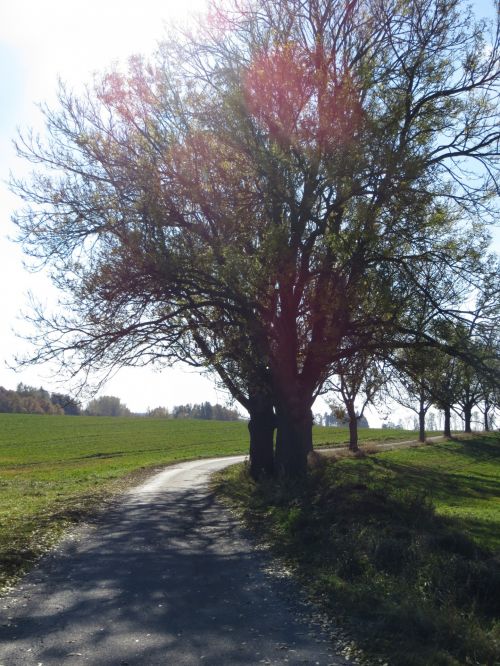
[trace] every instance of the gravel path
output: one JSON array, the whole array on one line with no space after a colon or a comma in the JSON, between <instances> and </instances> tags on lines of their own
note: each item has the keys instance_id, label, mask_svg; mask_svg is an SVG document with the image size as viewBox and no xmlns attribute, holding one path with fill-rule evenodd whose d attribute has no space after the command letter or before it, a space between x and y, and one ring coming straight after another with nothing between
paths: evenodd
<instances>
[{"instance_id":1,"label":"gravel path","mask_svg":"<svg viewBox=\"0 0 500 666\"><path fill-rule=\"evenodd\" d=\"M414 448L422 446L426 444L414 439L413 440L397 441L390 441L385 443L377 442L372 442L368 443L364 442L360 442L358 446L362 452L366 447L373 451L380 452L393 450L401 448ZM319 453L328 457L335 456L336 453L346 453L350 449L346 446L330 447L326 446L315 448L315 452ZM444 436L440 435L438 436L426 437L426 442L435 441L435 442L447 439Z\"/></svg>"},{"instance_id":2,"label":"gravel path","mask_svg":"<svg viewBox=\"0 0 500 666\"><path fill-rule=\"evenodd\" d=\"M270 560L266 554L255 550L234 519L208 492L207 481L211 473L243 458L239 457L189 462L170 467L128 492L94 525L80 527L0 601L0 666L89 665L187 665L234 666L242 664L307 664L324 666L347 664L342 657L333 655L329 641L303 619L308 614L292 581L269 574Z\"/></svg>"}]
</instances>

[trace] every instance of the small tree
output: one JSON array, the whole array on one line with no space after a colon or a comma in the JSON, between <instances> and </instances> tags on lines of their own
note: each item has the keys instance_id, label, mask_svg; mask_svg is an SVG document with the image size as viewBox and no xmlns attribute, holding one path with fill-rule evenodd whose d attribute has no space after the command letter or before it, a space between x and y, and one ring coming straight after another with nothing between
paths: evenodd
<instances>
[{"instance_id":1,"label":"small tree","mask_svg":"<svg viewBox=\"0 0 500 666\"><path fill-rule=\"evenodd\" d=\"M425 442L425 421L427 413L433 403L432 391L430 385L432 381L431 377L433 353L422 348L416 347L402 350L393 357L392 363L396 370L392 377L392 381L388 393L389 397L402 406L411 410L417 414L417 422L420 442Z\"/></svg>"},{"instance_id":2,"label":"small tree","mask_svg":"<svg viewBox=\"0 0 500 666\"><path fill-rule=\"evenodd\" d=\"M106 416L110 417L129 416L130 412L128 408L121 401L118 397L112 396L101 396L89 402L86 411L87 414L91 416Z\"/></svg>"},{"instance_id":3,"label":"small tree","mask_svg":"<svg viewBox=\"0 0 500 666\"><path fill-rule=\"evenodd\" d=\"M435 413L432 411L430 411L428 417L428 429L433 432L437 430L436 419Z\"/></svg>"},{"instance_id":4,"label":"small tree","mask_svg":"<svg viewBox=\"0 0 500 666\"><path fill-rule=\"evenodd\" d=\"M169 412L167 408L162 406L158 406L158 407L152 409L148 409L147 416L153 418L169 418Z\"/></svg>"},{"instance_id":5,"label":"small tree","mask_svg":"<svg viewBox=\"0 0 500 666\"><path fill-rule=\"evenodd\" d=\"M349 449L354 452L358 451L358 427L360 419L364 418L364 412L368 404L374 403L382 388L388 380L387 368L384 364L368 354L360 352L336 364L336 377L329 380L329 385L341 398L345 411L346 420L349 426ZM340 421L342 417L342 407L334 404L331 410Z\"/></svg>"},{"instance_id":6,"label":"small tree","mask_svg":"<svg viewBox=\"0 0 500 666\"><path fill-rule=\"evenodd\" d=\"M81 414L81 404L76 400L69 395L60 393L51 393L50 399L53 404L58 405L64 410L64 414L69 415L77 415Z\"/></svg>"}]
</instances>

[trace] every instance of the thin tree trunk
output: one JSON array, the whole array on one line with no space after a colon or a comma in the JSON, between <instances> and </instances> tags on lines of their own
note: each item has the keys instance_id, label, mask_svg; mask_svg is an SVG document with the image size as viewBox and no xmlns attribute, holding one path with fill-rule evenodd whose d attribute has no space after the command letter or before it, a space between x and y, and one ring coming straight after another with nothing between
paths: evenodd
<instances>
[{"instance_id":1,"label":"thin tree trunk","mask_svg":"<svg viewBox=\"0 0 500 666\"><path fill-rule=\"evenodd\" d=\"M449 406L445 406L443 410L444 412L444 436L447 437L451 437L451 407Z\"/></svg>"},{"instance_id":2,"label":"thin tree trunk","mask_svg":"<svg viewBox=\"0 0 500 666\"><path fill-rule=\"evenodd\" d=\"M290 477L299 477L307 474L307 454L312 451L312 427L313 421L311 409L307 407L296 407L292 409L281 403L277 408L277 429L275 463L275 470L280 474Z\"/></svg>"},{"instance_id":3,"label":"thin tree trunk","mask_svg":"<svg viewBox=\"0 0 500 666\"><path fill-rule=\"evenodd\" d=\"M350 436L349 443L349 449L351 452L355 452L359 451L358 440L358 421L355 410L354 405L350 403L346 403L346 407L349 419L349 432Z\"/></svg>"},{"instance_id":4,"label":"thin tree trunk","mask_svg":"<svg viewBox=\"0 0 500 666\"><path fill-rule=\"evenodd\" d=\"M490 405L489 401L485 401L484 406L484 430L487 432L491 431L490 430L490 424L489 417Z\"/></svg>"},{"instance_id":5,"label":"thin tree trunk","mask_svg":"<svg viewBox=\"0 0 500 666\"><path fill-rule=\"evenodd\" d=\"M472 407L468 405L466 405L463 409L464 419L465 425L464 430L467 434L472 432L471 427L471 421Z\"/></svg>"},{"instance_id":6,"label":"thin tree trunk","mask_svg":"<svg viewBox=\"0 0 500 666\"><path fill-rule=\"evenodd\" d=\"M423 443L426 437L425 426L425 419L426 413L425 404L424 400L420 399L419 402L419 411L418 415L419 421L419 441Z\"/></svg>"},{"instance_id":7,"label":"thin tree trunk","mask_svg":"<svg viewBox=\"0 0 500 666\"><path fill-rule=\"evenodd\" d=\"M250 473L253 479L272 476L274 469L274 433L276 422L272 402L262 398L251 398L249 411L250 419L248 426L250 437Z\"/></svg>"}]
</instances>

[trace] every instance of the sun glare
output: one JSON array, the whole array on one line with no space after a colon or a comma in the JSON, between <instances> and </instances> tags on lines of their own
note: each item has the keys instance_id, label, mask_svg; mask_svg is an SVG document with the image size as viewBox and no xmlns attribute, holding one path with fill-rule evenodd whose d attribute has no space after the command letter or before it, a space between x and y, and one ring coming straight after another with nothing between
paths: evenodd
<instances>
[{"instance_id":1,"label":"sun glare","mask_svg":"<svg viewBox=\"0 0 500 666\"><path fill-rule=\"evenodd\" d=\"M21 62L29 87L38 94L39 99L47 100L46 92L52 92L58 77L75 85L88 79L93 72L105 69L114 61L119 61L135 53L150 53L164 36L168 24L174 22L185 22L191 14L202 11L204 6L204 0L188 0L180 4L174 0L145 0L139 1L108 0L101 2L94 0L66 2L62 0L20 0L15 3L2 3L0 10L0 42L7 46Z\"/></svg>"}]
</instances>

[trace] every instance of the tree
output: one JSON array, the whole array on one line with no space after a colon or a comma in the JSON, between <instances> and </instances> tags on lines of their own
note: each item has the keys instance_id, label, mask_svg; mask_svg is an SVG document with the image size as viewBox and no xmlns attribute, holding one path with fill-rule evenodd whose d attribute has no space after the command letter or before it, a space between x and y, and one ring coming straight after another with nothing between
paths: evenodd
<instances>
[{"instance_id":1,"label":"tree","mask_svg":"<svg viewBox=\"0 0 500 666\"><path fill-rule=\"evenodd\" d=\"M415 293L425 288L419 277L419 266L440 259L459 284L475 285L478 258L487 245L478 222L472 235L466 225L472 214L487 217L498 166L498 128L499 34L493 31L489 48L485 48L486 25L479 23L455 0L427 0L418 3L371 0L347 3L288 0L275 4L263 1L215 9L200 33L164 45L152 63L132 58L128 72L110 72L80 99L62 88L57 112L46 110L49 143L26 139L19 143L20 154L41 166L33 181L13 185L32 207L16 217L26 251L52 267L56 283L69 296L65 313L51 320L41 309L34 317L41 330L33 362L57 358L72 371L150 362L169 363L179 359L212 366L234 397L250 411L251 460L261 457L257 469L303 474L312 441L312 403L337 364L361 351L376 352L413 344L414 330L402 314ZM431 293L445 319L455 317L460 306L453 294ZM271 451L277 426L275 462ZM429 337L425 343L439 347L440 342Z\"/></svg>"},{"instance_id":2,"label":"tree","mask_svg":"<svg viewBox=\"0 0 500 666\"><path fill-rule=\"evenodd\" d=\"M446 330L445 334L455 347L464 351L464 357L455 359L453 364L454 376L453 381L456 407L460 408L462 412L465 432L471 433L472 412L474 407L479 406L489 391L495 392L500 385L499 375L495 371L498 367L500 352L497 339L498 319L495 315L498 308L498 285L499 273L495 269L494 276L496 287L493 295L488 287L478 294L478 300L474 315L469 321L463 321L451 329ZM488 411L487 404L489 399L486 398L485 410ZM487 281L491 284L490 276L486 275ZM493 317L492 314L491 301L493 301Z\"/></svg>"},{"instance_id":3,"label":"tree","mask_svg":"<svg viewBox=\"0 0 500 666\"><path fill-rule=\"evenodd\" d=\"M482 411L483 417L483 426L486 433L492 429L495 419L495 412L500 406L500 390L497 384L496 384L488 378L482 377L481 382Z\"/></svg>"},{"instance_id":4,"label":"tree","mask_svg":"<svg viewBox=\"0 0 500 666\"><path fill-rule=\"evenodd\" d=\"M60 393L53 393L49 396L52 403L61 407L66 415L79 415L81 412L81 407L80 403L69 395Z\"/></svg>"},{"instance_id":5,"label":"tree","mask_svg":"<svg viewBox=\"0 0 500 666\"><path fill-rule=\"evenodd\" d=\"M22 383L17 384L16 392L22 397L32 397L46 402L50 402L50 393L42 387L37 388L32 386L26 385Z\"/></svg>"},{"instance_id":6,"label":"tree","mask_svg":"<svg viewBox=\"0 0 500 666\"><path fill-rule=\"evenodd\" d=\"M478 405L483 396L482 387L478 373L473 367L464 363L458 363L457 371L458 377L458 382L456 402L461 409L463 414L464 424L464 432L471 433L472 412L473 408Z\"/></svg>"},{"instance_id":7,"label":"tree","mask_svg":"<svg viewBox=\"0 0 500 666\"><path fill-rule=\"evenodd\" d=\"M148 409L147 416L151 418L169 418L170 416L168 409L162 406L158 406L158 407L152 409Z\"/></svg>"},{"instance_id":8,"label":"tree","mask_svg":"<svg viewBox=\"0 0 500 666\"><path fill-rule=\"evenodd\" d=\"M341 397L345 410L345 415L342 414L342 408L338 406L332 408L333 413L348 423L350 435L349 442L349 449L354 452L359 450L358 443L358 427L364 416L364 411L368 404L373 404L377 396L388 379L384 364L371 356L361 352L353 355L349 358L338 363L336 367L337 377L329 382L329 386ZM358 408L355 406L358 401Z\"/></svg>"},{"instance_id":9,"label":"tree","mask_svg":"<svg viewBox=\"0 0 500 666\"><path fill-rule=\"evenodd\" d=\"M479 303L483 317L479 322L476 328L476 335L481 352L490 371L486 373L482 368L479 374L479 378L482 406L484 431L490 431L495 415L495 411L500 405L500 314L500 265L497 263L492 266L492 270L485 277L485 284L480 294Z\"/></svg>"},{"instance_id":10,"label":"tree","mask_svg":"<svg viewBox=\"0 0 500 666\"><path fill-rule=\"evenodd\" d=\"M415 300L410 310L416 333L415 344L392 355L391 363L397 370L397 380L392 393L395 400L419 414L419 440L425 441L425 415L433 404L444 411L444 435L451 436L451 411L460 407L464 415L465 429L470 433L471 409L481 401L481 381L492 386L498 385L498 378L492 370L493 364L498 362L498 346L486 343L497 330L499 320L494 315L498 305L498 262L488 260L483 264L482 275L475 295L476 305L453 321L443 319L440 305L432 296L432 289L427 288ZM455 291L449 281L451 276L440 261L431 266L424 267L423 274L426 285L438 284L442 294ZM441 349L427 349L424 343L428 336L442 341Z\"/></svg>"},{"instance_id":11,"label":"tree","mask_svg":"<svg viewBox=\"0 0 500 666\"><path fill-rule=\"evenodd\" d=\"M436 417L434 412L430 412L429 414L428 421L428 429L431 431L436 431L437 428L436 423Z\"/></svg>"},{"instance_id":12,"label":"tree","mask_svg":"<svg viewBox=\"0 0 500 666\"><path fill-rule=\"evenodd\" d=\"M106 416L110 417L129 416L130 412L128 408L121 401L118 397L112 396L101 396L101 397L91 400L87 406L86 413L91 416Z\"/></svg>"},{"instance_id":13,"label":"tree","mask_svg":"<svg viewBox=\"0 0 500 666\"><path fill-rule=\"evenodd\" d=\"M457 402L460 391L460 383L458 367L460 363L459 359L455 358L451 358L447 355L439 352L433 355L433 363L432 374L429 375L429 389L431 392L434 405L444 413L444 422L443 433L445 437L451 437L451 416L454 406Z\"/></svg>"},{"instance_id":14,"label":"tree","mask_svg":"<svg viewBox=\"0 0 500 666\"><path fill-rule=\"evenodd\" d=\"M427 413L433 403L431 394L428 388L428 384L429 354L421 351L419 355L415 350L410 350L410 353L402 356L398 361L403 363L404 370L399 376L392 389L390 396L399 404L415 412L417 416L414 423L414 428L419 430L419 442L425 442L425 421Z\"/></svg>"},{"instance_id":15,"label":"tree","mask_svg":"<svg viewBox=\"0 0 500 666\"><path fill-rule=\"evenodd\" d=\"M428 337L448 342L448 349L453 349L449 339L444 339L438 330L441 319L441 300L436 300L434 296L436 291L442 294L452 293L455 297L457 293L456 288L449 282L455 278L447 269L447 262L441 259L431 264L425 262L420 271L422 289L418 292L410 305L406 317L412 321L412 327L415 333L414 344L396 351L390 355L389 360L395 371L388 386L388 396L401 405L415 412L418 416L419 442L425 442L425 424L426 416L434 401L435 389L434 385L435 365L437 350L429 350L425 343Z\"/></svg>"}]
</instances>

